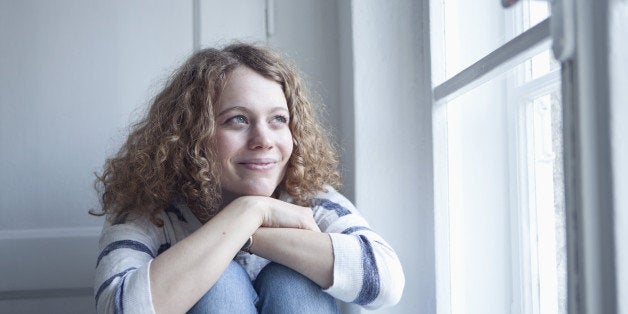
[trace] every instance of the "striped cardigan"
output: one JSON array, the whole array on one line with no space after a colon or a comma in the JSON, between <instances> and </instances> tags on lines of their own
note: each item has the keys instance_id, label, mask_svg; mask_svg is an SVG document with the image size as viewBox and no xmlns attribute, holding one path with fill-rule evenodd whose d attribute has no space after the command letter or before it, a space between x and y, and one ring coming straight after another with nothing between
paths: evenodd
<instances>
[{"instance_id":1,"label":"striped cardigan","mask_svg":"<svg viewBox=\"0 0 628 314\"><path fill-rule=\"evenodd\" d=\"M328 192L322 193L310 201L315 220L322 232L328 233L332 241L334 258L333 285L324 291L340 300L357 304L368 309L397 304L401 296L405 281L401 265L395 252L387 242L371 229L365 220L348 200L332 188L328 186ZM146 219L139 219L116 225L105 223L100 240L100 253L96 261L95 290L96 309L98 313L154 313L150 291L149 268L152 259L199 228L201 224L185 204L174 204L158 216L164 221L163 227L157 227ZM245 253L239 253L234 259L242 265L253 281L259 272L269 261L258 256ZM281 200L292 201L290 197L283 195Z\"/></svg>"}]
</instances>

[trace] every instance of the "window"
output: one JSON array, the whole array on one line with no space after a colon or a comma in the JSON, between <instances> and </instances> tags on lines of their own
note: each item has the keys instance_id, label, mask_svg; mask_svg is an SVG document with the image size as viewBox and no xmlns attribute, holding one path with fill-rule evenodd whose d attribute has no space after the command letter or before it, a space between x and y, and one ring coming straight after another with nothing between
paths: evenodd
<instances>
[{"instance_id":1,"label":"window","mask_svg":"<svg viewBox=\"0 0 628 314\"><path fill-rule=\"evenodd\" d=\"M567 261L565 199L564 195L562 113L560 63L554 60L550 47L549 25L550 7L546 1L522 1L505 10L497 1L431 0L432 58L434 109L437 275L437 306L439 313L567 313Z\"/></svg>"}]
</instances>

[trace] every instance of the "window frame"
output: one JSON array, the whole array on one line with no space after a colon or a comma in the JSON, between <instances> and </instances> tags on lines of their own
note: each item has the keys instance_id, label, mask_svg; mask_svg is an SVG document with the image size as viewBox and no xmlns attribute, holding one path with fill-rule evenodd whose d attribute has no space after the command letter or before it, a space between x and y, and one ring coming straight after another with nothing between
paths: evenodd
<instances>
[{"instance_id":1,"label":"window frame","mask_svg":"<svg viewBox=\"0 0 628 314\"><path fill-rule=\"evenodd\" d=\"M567 295L568 313L616 313L617 304L614 225L613 180L611 157L609 78L608 58L609 44L608 32L609 1L603 0L595 3L585 0L554 0L553 17L543 22L545 26L535 26L543 29L543 41L554 36L555 52L561 62L561 90L563 106L563 137L567 256ZM521 55L511 53L500 62L491 63L499 49L432 89L433 127L433 142L447 141L447 113L442 104L453 98L501 73ZM438 157L448 155L447 145L434 145L435 223L437 309L438 313L451 313L451 306L448 296L450 279L446 271L449 267L448 232L449 221L447 185L442 183L448 176L447 162ZM444 48L434 45L430 48L432 56L442 56ZM430 1L430 11L437 10L443 4L439 1ZM432 25L443 17L431 13ZM438 79L441 74L433 71L431 76ZM530 33L531 29L511 41Z\"/></svg>"}]
</instances>

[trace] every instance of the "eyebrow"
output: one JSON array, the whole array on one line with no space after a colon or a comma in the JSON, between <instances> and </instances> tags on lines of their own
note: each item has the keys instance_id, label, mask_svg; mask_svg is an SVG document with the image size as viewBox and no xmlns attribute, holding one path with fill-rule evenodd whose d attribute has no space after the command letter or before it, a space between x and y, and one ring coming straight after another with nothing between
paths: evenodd
<instances>
[{"instance_id":1,"label":"eyebrow","mask_svg":"<svg viewBox=\"0 0 628 314\"><path fill-rule=\"evenodd\" d=\"M219 115L217 116L221 116L231 111L241 111L249 113L250 111L252 111L245 107L239 106L235 106L226 109L217 114ZM273 112L280 111L289 112L288 108L277 106L278 107L273 107L267 112Z\"/></svg>"}]
</instances>

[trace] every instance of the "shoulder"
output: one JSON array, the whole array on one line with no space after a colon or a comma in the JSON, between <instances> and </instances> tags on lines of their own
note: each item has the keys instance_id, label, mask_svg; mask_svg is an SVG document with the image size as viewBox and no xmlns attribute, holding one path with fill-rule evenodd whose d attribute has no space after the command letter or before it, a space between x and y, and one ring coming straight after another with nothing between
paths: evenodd
<instances>
[{"instance_id":1,"label":"shoulder","mask_svg":"<svg viewBox=\"0 0 628 314\"><path fill-rule=\"evenodd\" d=\"M340 233L353 230L357 228L368 227L368 223L361 215L355 207L347 198L332 187L326 186L326 190L319 193L313 198L309 200L310 206L313 212L315 221L324 233Z\"/></svg>"},{"instance_id":2,"label":"shoulder","mask_svg":"<svg viewBox=\"0 0 628 314\"><path fill-rule=\"evenodd\" d=\"M115 223L105 222L101 233L100 242L101 246L115 241L128 240L132 240L147 244L150 244L160 237L163 232L163 228L156 225L147 217L139 217L127 220L123 222ZM164 215L160 214L159 217L163 221Z\"/></svg>"},{"instance_id":3,"label":"shoulder","mask_svg":"<svg viewBox=\"0 0 628 314\"><path fill-rule=\"evenodd\" d=\"M339 211L345 210L351 212L355 211L356 209L352 202L346 198L346 197L331 186L324 186L325 191L322 191L318 193L312 198L309 201L311 208L319 207L323 207L327 209L335 209Z\"/></svg>"}]
</instances>

